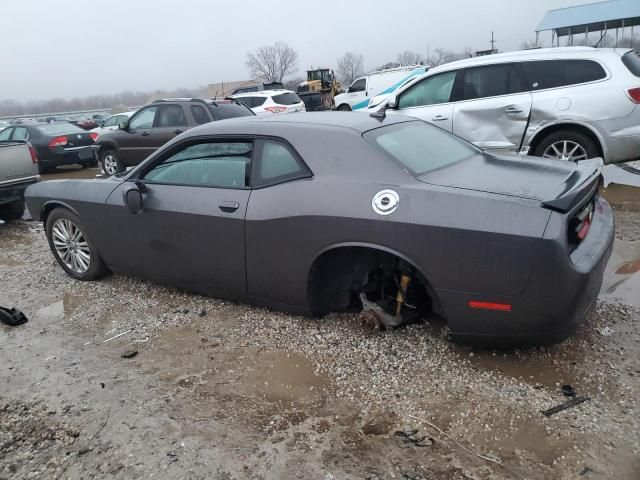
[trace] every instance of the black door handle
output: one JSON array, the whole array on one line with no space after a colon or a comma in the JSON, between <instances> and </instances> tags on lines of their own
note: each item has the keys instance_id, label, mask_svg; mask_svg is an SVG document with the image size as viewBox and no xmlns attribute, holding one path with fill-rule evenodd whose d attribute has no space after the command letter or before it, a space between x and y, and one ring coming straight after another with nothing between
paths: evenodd
<instances>
[{"instance_id":1,"label":"black door handle","mask_svg":"<svg viewBox=\"0 0 640 480\"><path fill-rule=\"evenodd\" d=\"M174 134L178 135L179 134L183 132L182 130L178 129L177 128L174 132Z\"/></svg>"},{"instance_id":2,"label":"black door handle","mask_svg":"<svg viewBox=\"0 0 640 480\"><path fill-rule=\"evenodd\" d=\"M140 134L144 137L149 136L150 134L150 132L145 132L147 131L141 133L143 134Z\"/></svg>"},{"instance_id":3,"label":"black door handle","mask_svg":"<svg viewBox=\"0 0 640 480\"><path fill-rule=\"evenodd\" d=\"M219 206L220 210L226 213L232 213L236 211L239 207L241 205L237 202L233 201L223 201L218 204L220 205Z\"/></svg>"}]
</instances>

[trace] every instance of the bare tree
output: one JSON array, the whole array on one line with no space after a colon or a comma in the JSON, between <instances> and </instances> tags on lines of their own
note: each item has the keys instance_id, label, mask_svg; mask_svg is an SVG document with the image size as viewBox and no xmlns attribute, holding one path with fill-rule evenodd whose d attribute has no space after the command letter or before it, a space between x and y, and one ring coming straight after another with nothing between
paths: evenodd
<instances>
[{"instance_id":1,"label":"bare tree","mask_svg":"<svg viewBox=\"0 0 640 480\"><path fill-rule=\"evenodd\" d=\"M437 48L428 60L428 63L433 66L438 66L449 62L453 60L454 54L450 51L443 48Z\"/></svg>"},{"instance_id":2,"label":"bare tree","mask_svg":"<svg viewBox=\"0 0 640 480\"><path fill-rule=\"evenodd\" d=\"M520 48L521 50L525 50L534 49L540 47L540 45L534 40L529 40L525 41L520 44Z\"/></svg>"},{"instance_id":3,"label":"bare tree","mask_svg":"<svg viewBox=\"0 0 640 480\"><path fill-rule=\"evenodd\" d=\"M398 54L397 61L402 65L411 65L424 63L426 59L422 54L407 50L402 53Z\"/></svg>"},{"instance_id":4,"label":"bare tree","mask_svg":"<svg viewBox=\"0 0 640 480\"><path fill-rule=\"evenodd\" d=\"M288 45L282 42L277 42L272 45L267 45L259 48L254 52L247 53L246 65L253 77L261 77L266 83L275 82L281 82L286 75L294 73L297 67L298 53Z\"/></svg>"},{"instance_id":5,"label":"bare tree","mask_svg":"<svg viewBox=\"0 0 640 480\"><path fill-rule=\"evenodd\" d=\"M340 77L344 82L344 83L349 85L358 77L364 73L364 59L363 55L352 52L346 52L337 62L337 70Z\"/></svg>"}]
</instances>

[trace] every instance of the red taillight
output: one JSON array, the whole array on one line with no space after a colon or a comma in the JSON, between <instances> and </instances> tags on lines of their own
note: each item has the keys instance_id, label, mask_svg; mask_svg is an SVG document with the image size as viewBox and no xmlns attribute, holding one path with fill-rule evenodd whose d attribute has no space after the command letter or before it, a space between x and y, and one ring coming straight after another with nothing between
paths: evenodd
<instances>
[{"instance_id":1,"label":"red taillight","mask_svg":"<svg viewBox=\"0 0 640 480\"><path fill-rule=\"evenodd\" d=\"M630 98L634 103L639 103L640 105L640 87L638 87L627 90L627 93Z\"/></svg>"},{"instance_id":2,"label":"red taillight","mask_svg":"<svg viewBox=\"0 0 640 480\"><path fill-rule=\"evenodd\" d=\"M29 145L29 150L31 157L31 159L33 164L37 164L38 162L37 152L35 148L33 146Z\"/></svg>"},{"instance_id":3,"label":"red taillight","mask_svg":"<svg viewBox=\"0 0 640 480\"><path fill-rule=\"evenodd\" d=\"M95 142L98 137L98 133L94 132L90 132L89 135L92 139Z\"/></svg>"},{"instance_id":4,"label":"red taillight","mask_svg":"<svg viewBox=\"0 0 640 480\"><path fill-rule=\"evenodd\" d=\"M268 111L272 113L281 113L286 111L287 109L287 107L283 106L268 106L270 107L265 107L265 110Z\"/></svg>"},{"instance_id":5,"label":"red taillight","mask_svg":"<svg viewBox=\"0 0 640 480\"><path fill-rule=\"evenodd\" d=\"M472 301L468 302L469 307L474 308L491 310L506 311L512 311L512 304L505 304L490 302Z\"/></svg>"},{"instance_id":6,"label":"red taillight","mask_svg":"<svg viewBox=\"0 0 640 480\"><path fill-rule=\"evenodd\" d=\"M49 147L53 148L54 147L63 146L67 145L68 141L68 137L66 136L57 136L59 137L54 137L49 143Z\"/></svg>"},{"instance_id":7,"label":"red taillight","mask_svg":"<svg viewBox=\"0 0 640 480\"><path fill-rule=\"evenodd\" d=\"M579 240L583 240L586 237L590 227L591 223L591 219L587 217L584 221L577 232L576 235Z\"/></svg>"}]
</instances>

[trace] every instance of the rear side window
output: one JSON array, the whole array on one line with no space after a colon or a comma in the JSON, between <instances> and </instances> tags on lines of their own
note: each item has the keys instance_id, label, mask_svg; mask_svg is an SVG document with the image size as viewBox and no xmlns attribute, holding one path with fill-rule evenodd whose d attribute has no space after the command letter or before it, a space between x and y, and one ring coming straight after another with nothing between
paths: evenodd
<instances>
[{"instance_id":1,"label":"rear side window","mask_svg":"<svg viewBox=\"0 0 640 480\"><path fill-rule=\"evenodd\" d=\"M273 101L278 104L283 105L292 105L297 104L302 102L300 98L293 92L289 92L281 94L272 96Z\"/></svg>"},{"instance_id":2,"label":"rear side window","mask_svg":"<svg viewBox=\"0 0 640 480\"><path fill-rule=\"evenodd\" d=\"M158 116L157 127L176 127L187 126L187 123L183 108L179 105L169 105L167 106L162 106L159 111Z\"/></svg>"},{"instance_id":3,"label":"rear side window","mask_svg":"<svg viewBox=\"0 0 640 480\"><path fill-rule=\"evenodd\" d=\"M640 50L635 50L627 53L622 56L622 61L624 64L633 75L640 77Z\"/></svg>"},{"instance_id":4,"label":"rear side window","mask_svg":"<svg viewBox=\"0 0 640 480\"><path fill-rule=\"evenodd\" d=\"M606 78L606 72L600 64L591 60L577 60L568 59L564 60L550 60L523 62L521 64L524 75L531 90L536 90L573 85L595 81Z\"/></svg>"},{"instance_id":5,"label":"rear side window","mask_svg":"<svg viewBox=\"0 0 640 480\"><path fill-rule=\"evenodd\" d=\"M465 69L462 93L462 99L467 100L497 96L517 93L526 91L527 87L515 64L499 64Z\"/></svg>"},{"instance_id":6,"label":"rear side window","mask_svg":"<svg viewBox=\"0 0 640 480\"><path fill-rule=\"evenodd\" d=\"M366 141L408 170L415 176L419 176L434 170L445 167L476 154L477 150L470 145L446 131L425 122L415 121L387 126L368 131L363 136Z\"/></svg>"},{"instance_id":7,"label":"rear side window","mask_svg":"<svg viewBox=\"0 0 640 480\"><path fill-rule=\"evenodd\" d=\"M28 132L26 128L22 127L16 127L13 134L12 139L13 140L26 140L28 137Z\"/></svg>"},{"instance_id":8,"label":"rear side window","mask_svg":"<svg viewBox=\"0 0 640 480\"><path fill-rule=\"evenodd\" d=\"M221 120L231 118L241 117L248 116L253 116L255 115L247 106L233 102L228 103L220 103L215 106L210 106L214 120Z\"/></svg>"},{"instance_id":9,"label":"rear side window","mask_svg":"<svg viewBox=\"0 0 640 480\"><path fill-rule=\"evenodd\" d=\"M190 109L193 117L197 124L199 125L211 122L211 120L207 114L203 106L199 105L191 105Z\"/></svg>"},{"instance_id":10,"label":"rear side window","mask_svg":"<svg viewBox=\"0 0 640 480\"><path fill-rule=\"evenodd\" d=\"M252 183L255 186L263 186L308 177L310 173L306 166L289 147L280 142L269 140L263 140L260 145L257 165Z\"/></svg>"},{"instance_id":11,"label":"rear side window","mask_svg":"<svg viewBox=\"0 0 640 480\"><path fill-rule=\"evenodd\" d=\"M242 97L238 98L238 100L246 105L250 108L255 108L260 106L264 104L267 98L268 97L263 97L258 96L254 97Z\"/></svg>"}]
</instances>

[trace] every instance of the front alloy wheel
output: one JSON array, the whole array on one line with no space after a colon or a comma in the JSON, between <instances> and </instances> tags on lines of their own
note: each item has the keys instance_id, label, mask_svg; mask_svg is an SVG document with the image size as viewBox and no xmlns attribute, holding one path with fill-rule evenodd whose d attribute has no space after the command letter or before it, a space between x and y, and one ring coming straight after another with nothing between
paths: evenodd
<instances>
[{"instance_id":1,"label":"front alloy wheel","mask_svg":"<svg viewBox=\"0 0 640 480\"><path fill-rule=\"evenodd\" d=\"M59 218L54 223L51 231L53 244L57 254L60 259L68 269L77 274L81 275L85 273L89 270L91 262L91 251L88 243L82 231L71 220L64 218Z\"/></svg>"},{"instance_id":2,"label":"front alloy wheel","mask_svg":"<svg viewBox=\"0 0 640 480\"><path fill-rule=\"evenodd\" d=\"M545 158L553 158L562 160L575 162L589 158L586 151L583 146L576 142L568 140L563 140L550 144L545 150L542 156Z\"/></svg>"},{"instance_id":3,"label":"front alloy wheel","mask_svg":"<svg viewBox=\"0 0 640 480\"><path fill-rule=\"evenodd\" d=\"M103 159L102 163L104 173L110 176L115 175L118 171L118 164L116 154L112 151L108 151L103 155Z\"/></svg>"}]
</instances>

